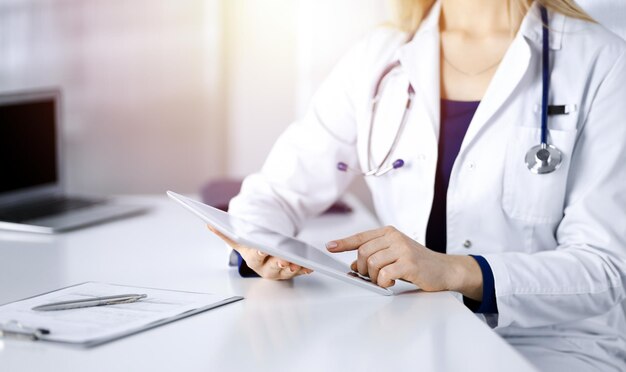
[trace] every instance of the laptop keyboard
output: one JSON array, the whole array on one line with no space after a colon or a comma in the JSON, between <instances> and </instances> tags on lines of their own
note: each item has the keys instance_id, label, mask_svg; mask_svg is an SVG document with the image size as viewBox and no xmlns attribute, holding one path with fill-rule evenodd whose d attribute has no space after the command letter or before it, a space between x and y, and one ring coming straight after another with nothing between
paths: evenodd
<instances>
[{"instance_id":1,"label":"laptop keyboard","mask_svg":"<svg viewBox=\"0 0 626 372\"><path fill-rule=\"evenodd\" d=\"M61 214L78 209L89 207L103 202L103 199L66 198L64 197L54 197L56 198L47 199L11 207L0 209L0 221L19 223L24 221Z\"/></svg>"}]
</instances>

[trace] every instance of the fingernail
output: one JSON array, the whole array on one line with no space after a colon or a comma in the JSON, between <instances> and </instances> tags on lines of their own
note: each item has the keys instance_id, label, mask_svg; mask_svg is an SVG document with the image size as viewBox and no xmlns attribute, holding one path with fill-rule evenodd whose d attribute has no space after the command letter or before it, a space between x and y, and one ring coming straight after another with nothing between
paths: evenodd
<instances>
[{"instance_id":1,"label":"fingernail","mask_svg":"<svg viewBox=\"0 0 626 372\"><path fill-rule=\"evenodd\" d=\"M279 268L283 269L286 267L280 262L278 262L277 265Z\"/></svg>"},{"instance_id":2,"label":"fingernail","mask_svg":"<svg viewBox=\"0 0 626 372\"><path fill-rule=\"evenodd\" d=\"M331 241L331 242L326 243L326 248L329 250L336 248L338 245L335 241Z\"/></svg>"},{"instance_id":3,"label":"fingernail","mask_svg":"<svg viewBox=\"0 0 626 372\"><path fill-rule=\"evenodd\" d=\"M264 253L258 250L257 249L257 253L259 256L263 256L264 254Z\"/></svg>"}]
</instances>

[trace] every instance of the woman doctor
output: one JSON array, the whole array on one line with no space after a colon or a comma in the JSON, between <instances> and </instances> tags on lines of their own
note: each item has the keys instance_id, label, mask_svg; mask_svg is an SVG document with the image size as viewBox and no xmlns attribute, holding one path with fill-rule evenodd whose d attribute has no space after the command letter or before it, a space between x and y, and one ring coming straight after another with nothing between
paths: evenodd
<instances>
[{"instance_id":1,"label":"woman doctor","mask_svg":"<svg viewBox=\"0 0 626 372\"><path fill-rule=\"evenodd\" d=\"M559 366L626 371L626 321L621 304L626 295L626 43L590 19L572 0L408 0L399 2L400 29L378 29L346 55L318 91L307 114L281 134L261 171L246 178L240 194L231 203L229 212L285 234L294 235L306 219L322 212L341 196L354 178L364 176L373 196L376 212L385 227L327 243L329 252L355 250L358 254L353 268L385 288L402 278L427 291L459 291L470 308L487 315L492 325L511 342L541 343L575 356L557 361ZM242 257L239 270L271 279L288 279L311 271L229 241Z\"/></svg>"}]
</instances>

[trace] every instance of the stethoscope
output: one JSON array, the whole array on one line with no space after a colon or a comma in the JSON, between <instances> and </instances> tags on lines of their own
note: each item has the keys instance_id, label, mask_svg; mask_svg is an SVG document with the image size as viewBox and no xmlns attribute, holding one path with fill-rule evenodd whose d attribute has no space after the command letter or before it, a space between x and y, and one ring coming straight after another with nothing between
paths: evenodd
<instances>
[{"instance_id":1,"label":"stethoscope","mask_svg":"<svg viewBox=\"0 0 626 372\"><path fill-rule=\"evenodd\" d=\"M550 84L549 33L548 17L546 7L540 7L542 23L542 82L541 131L540 144L534 146L528 150L525 156L525 163L532 174L548 174L558 169L562 162L562 152L554 146L547 143L548 131L548 100ZM407 102L397 132L389 149L382 160L373 166L371 147L372 137L378 104L381 97L381 88L387 76L400 65L400 61L395 61L386 67L382 72L374 87L371 101L372 107L372 113L370 119L367 146L367 163L370 169L364 172L351 168L344 162L339 162L336 167L340 172L353 171L365 176L382 176L393 170L401 168L405 165L405 160L398 158L389 164L389 160L396 148L407 121L408 114L412 107L415 91L410 83L407 90Z\"/></svg>"}]
</instances>

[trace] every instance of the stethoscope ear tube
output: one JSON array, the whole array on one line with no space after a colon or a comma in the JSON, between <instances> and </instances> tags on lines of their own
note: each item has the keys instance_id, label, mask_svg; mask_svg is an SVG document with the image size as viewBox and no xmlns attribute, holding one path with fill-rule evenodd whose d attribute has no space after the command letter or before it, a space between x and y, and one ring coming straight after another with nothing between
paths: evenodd
<instances>
[{"instance_id":1,"label":"stethoscope ear tube","mask_svg":"<svg viewBox=\"0 0 626 372\"><path fill-rule=\"evenodd\" d=\"M388 173L393 170L403 167L406 162L402 159L397 159L389 165L385 167L397 146L402 133L406 124L415 94L415 92L410 82L407 89L407 100L400 124L392 143L389 149L380 163L372 167L372 154L371 154L373 130L379 101L382 84L386 77L396 68L400 66L399 60L386 67L382 72L374 87L371 100L372 110L368 135L367 152L367 166L371 167L368 171L362 172L358 170L350 168L346 163L340 161L337 165L338 170L344 172L351 171L359 173L363 176L381 176Z\"/></svg>"},{"instance_id":2,"label":"stethoscope ear tube","mask_svg":"<svg viewBox=\"0 0 626 372\"><path fill-rule=\"evenodd\" d=\"M546 174L554 172L561 164L563 155L560 150L554 146L548 144L548 106L550 86L550 71L549 24L547 8L540 6L542 24L542 93L541 116L541 129L540 144L532 147L527 152L524 160L529 171L535 174ZM385 167L396 148L404 128L414 99L415 92L410 82L407 89L408 96L402 119L391 146L380 163L372 167L372 138L377 109L384 80L394 69L400 66L400 61L395 61L387 66L376 81L373 89L371 102L372 106L367 145L367 166L372 168L364 172L351 168L344 162L337 163L337 169L343 172L352 171L365 176L381 176L395 169L402 168L405 164L404 160L398 158L391 164Z\"/></svg>"}]
</instances>

